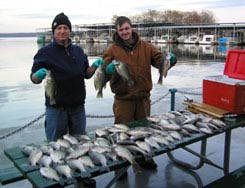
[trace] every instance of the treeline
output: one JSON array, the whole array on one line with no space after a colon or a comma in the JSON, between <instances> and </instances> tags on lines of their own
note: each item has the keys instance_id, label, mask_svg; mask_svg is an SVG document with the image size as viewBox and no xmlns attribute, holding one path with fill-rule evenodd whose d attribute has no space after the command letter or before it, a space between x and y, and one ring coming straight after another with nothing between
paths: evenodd
<instances>
[{"instance_id":1,"label":"treeline","mask_svg":"<svg viewBox=\"0 0 245 188\"><path fill-rule=\"evenodd\" d=\"M149 10L147 11L133 16L129 16L132 22L163 22L167 23L184 24L208 24L215 23L216 19L214 15L211 11L206 10L200 11L202 12L192 11L186 11L186 12L174 10L159 11L155 10ZM113 15L112 20L113 24L118 16L119 15Z\"/></svg>"}]
</instances>

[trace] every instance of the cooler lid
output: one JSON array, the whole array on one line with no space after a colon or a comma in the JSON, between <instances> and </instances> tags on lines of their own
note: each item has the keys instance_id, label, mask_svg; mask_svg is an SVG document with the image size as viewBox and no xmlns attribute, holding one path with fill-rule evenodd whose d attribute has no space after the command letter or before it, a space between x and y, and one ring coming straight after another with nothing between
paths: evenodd
<instances>
[{"instance_id":1,"label":"cooler lid","mask_svg":"<svg viewBox=\"0 0 245 188\"><path fill-rule=\"evenodd\" d=\"M231 78L242 79L240 80L245 80L245 50L229 50L228 53L225 65L224 71L224 75L226 75Z\"/></svg>"}]
</instances>

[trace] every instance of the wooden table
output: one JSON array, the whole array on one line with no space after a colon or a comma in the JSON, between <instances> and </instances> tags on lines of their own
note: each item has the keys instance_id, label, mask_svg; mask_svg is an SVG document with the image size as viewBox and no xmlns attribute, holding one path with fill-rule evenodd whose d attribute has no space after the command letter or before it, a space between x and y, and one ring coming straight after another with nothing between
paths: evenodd
<instances>
[{"instance_id":1,"label":"wooden table","mask_svg":"<svg viewBox=\"0 0 245 188\"><path fill-rule=\"evenodd\" d=\"M231 121L224 121L227 125L225 129L214 133L211 135L200 133L194 134L190 137L186 137L179 141L174 142L170 147L164 146L159 149L153 150L153 155L155 156L167 153L172 160L185 167L193 170L201 168L204 163L214 166L224 171L224 175L225 174L229 173L230 149L231 138L231 134L232 130L236 128L245 126L245 115L243 116L239 116ZM38 188L62 187L69 184L64 178L59 182L49 180L45 178L41 175L37 166L31 166L28 161L28 159L22 152L22 148L18 147L14 147L16 148L5 149L4 152L7 157L11 160L16 168L32 183L33 187ZM223 166L216 164L206 157L207 139L223 133L225 134L224 149L224 155ZM199 157L200 161L197 166L193 166L177 159L170 152L179 148L185 149L194 155ZM96 167L89 170L85 173L75 173L74 176L77 180L89 179L87 178L98 176L105 173L108 173L108 171L101 171L101 167ZM117 169L121 169L121 174L125 171L130 167L129 163L123 160L119 160L115 162L110 161L109 164L110 171L113 171ZM185 146L201 141L202 142L201 147L201 153L194 152ZM145 120L143 121L133 122L128 125L130 126L148 126L152 124ZM120 176L120 174L114 177L108 184L106 187L111 187ZM140 158L143 156L136 156L136 158Z\"/></svg>"}]
</instances>

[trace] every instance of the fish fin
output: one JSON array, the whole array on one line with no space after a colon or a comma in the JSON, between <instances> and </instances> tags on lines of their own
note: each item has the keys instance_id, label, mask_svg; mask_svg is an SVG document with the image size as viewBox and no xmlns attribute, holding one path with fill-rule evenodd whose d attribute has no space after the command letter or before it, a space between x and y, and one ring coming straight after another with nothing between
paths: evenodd
<instances>
[{"instance_id":1,"label":"fish fin","mask_svg":"<svg viewBox=\"0 0 245 188\"><path fill-rule=\"evenodd\" d=\"M162 85L162 77L160 75L158 82L159 85Z\"/></svg>"},{"instance_id":2,"label":"fish fin","mask_svg":"<svg viewBox=\"0 0 245 188\"><path fill-rule=\"evenodd\" d=\"M168 73L168 71L170 67L170 62L167 62L164 67L163 74L164 78L166 78Z\"/></svg>"},{"instance_id":3,"label":"fish fin","mask_svg":"<svg viewBox=\"0 0 245 188\"><path fill-rule=\"evenodd\" d=\"M102 91L100 91L98 92L96 97L99 98L103 98L103 94Z\"/></svg>"},{"instance_id":4,"label":"fish fin","mask_svg":"<svg viewBox=\"0 0 245 188\"><path fill-rule=\"evenodd\" d=\"M52 105L56 104L56 101L54 99L50 99L50 104Z\"/></svg>"},{"instance_id":5,"label":"fish fin","mask_svg":"<svg viewBox=\"0 0 245 188\"><path fill-rule=\"evenodd\" d=\"M67 183L69 184L73 184L77 182L78 181L74 178L72 177L68 177L70 178L67 178Z\"/></svg>"},{"instance_id":6,"label":"fish fin","mask_svg":"<svg viewBox=\"0 0 245 188\"><path fill-rule=\"evenodd\" d=\"M137 164L136 162L132 164L132 167L135 174L142 173L142 168L138 165L140 164Z\"/></svg>"},{"instance_id":7,"label":"fish fin","mask_svg":"<svg viewBox=\"0 0 245 188\"><path fill-rule=\"evenodd\" d=\"M104 171L109 172L110 170L111 169L107 166L103 166L100 168L100 172L106 172Z\"/></svg>"}]
</instances>

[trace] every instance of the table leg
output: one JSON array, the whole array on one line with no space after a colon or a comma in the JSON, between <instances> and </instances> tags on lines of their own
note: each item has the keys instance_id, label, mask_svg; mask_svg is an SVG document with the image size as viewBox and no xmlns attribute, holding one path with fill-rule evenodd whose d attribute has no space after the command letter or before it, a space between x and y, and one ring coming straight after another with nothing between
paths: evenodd
<instances>
[{"instance_id":1,"label":"table leg","mask_svg":"<svg viewBox=\"0 0 245 188\"><path fill-rule=\"evenodd\" d=\"M119 178L127 171L130 166L126 166L128 167L125 167L121 169L120 170L118 174L119 175L117 175L109 182L105 188L110 188L118 179Z\"/></svg>"},{"instance_id":2,"label":"table leg","mask_svg":"<svg viewBox=\"0 0 245 188\"><path fill-rule=\"evenodd\" d=\"M194 170L198 169L202 167L204 163L204 159L206 154L206 151L207 139L205 139L201 141L201 149L200 154L197 153L188 148L184 147L181 148L184 149L189 152L196 156L198 156L200 158L199 163L195 166L194 166L190 164L175 158L170 152L167 152L168 157L173 161L178 164L187 168Z\"/></svg>"},{"instance_id":3,"label":"table leg","mask_svg":"<svg viewBox=\"0 0 245 188\"><path fill-rule=\"evenodd\" d=\"M231 136L231 130L229 129L230 130L226 130L225 134L225 138L224 153L224 159L223 163L224 169L224 173L226 176L229 172L229 168L230 156L230 152Z\"/></svg>"}]
</instances>

